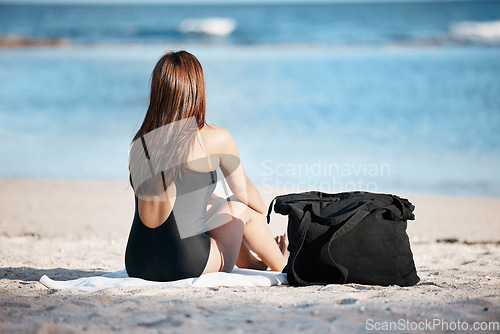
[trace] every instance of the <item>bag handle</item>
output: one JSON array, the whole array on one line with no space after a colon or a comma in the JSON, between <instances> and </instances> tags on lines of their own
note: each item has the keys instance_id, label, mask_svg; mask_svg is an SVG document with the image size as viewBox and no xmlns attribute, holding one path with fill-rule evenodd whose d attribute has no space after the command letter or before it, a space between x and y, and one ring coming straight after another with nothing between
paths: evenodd
<instances>
[{"instance_id":1,"label":"bag handle","mask_svg":"<svg viewBox=\"0 0 500 334\"><path fill-rule=\"evenodd\" d=\"M312 221L311 218L311 213L308 209L303 216L299 224L299 241L297 248L293 253L293 256L287 265L287 278L290 274L295 280L295 281L301 285L326 284L323 282L308 282L302 279L299 275L295 269L295 261L303 247L306 236ZM339 270L344 280L341 283L345 282L347 278L347 269L339 264L332 260L330 255L328 255L327 259L330 259L332 266Z\"/></svg>"},{"instance_id":2,"label":"bag handle","mask_svg":"<svg viewBox=\"0 0 500 334\"><path fill-rule=\"evenodd\" d=\"M277 197L280 197L278 196L276 196L270 203L268 209L267 214L266 218L267 216L267 224L270 224L270 216L272 211L273 205L273 204L276 200Z\"/></svg>"},{"instance_id":3,"label":"bag handle","mask_svg":"<svg viewBox=\"0 0 500 334\"><path fill-rule=\"evenodd\" d=\"M331 238L329 245L330 245L332 241L340 237L348 232L362 221L366 216L370 214L371 210L372 204L373 203L369 202L359 207L359 209L352 216L341 228L337 230Z\"/></svg>"},{"instance_id":4,"label":"bag handle","mask_svg":"<svg viewBox=\"0 0 500 334\"><path fill-rule=\"evenodd\" d=\"M323 202L326 200L323 198L315 198L305 197L303 194L299 193L300 194L288 195L284 195L290 198L289 199L282 202L285 204L288 204L296 202L304 201L313 202ZM270 216L272 212L273 206L273 205L279 197L283 197L283 195L279 195L274 198L273 199L270 203L268 209L267 216L267 222L269 225L270 221Z\"/></svg>"},{"instance_id":5,"label":"bag handle","mask_svg":"<svg viewBox=\"0 0 500 334\"><path fill-rule=\"evenodd\" d=\"M330 264L338 269L341 273L343 277L343 284L347 280L348 272L346 268L333 260L329 251L331 243L337 238L345 234L358 224L371 212L371 202L367 202L357 208L357 211L348 218L347 222L338 230L334 234L330 239L327 247L323 247L321 251L322 257L330 260ZM287 275L291 274L298 283L302 285L319 284L324 284L324 282L306 282L299 276L295 269L295 261L303 246L307 233L312 221L311 213L314 213L314 205L319 207L319 203L311 203L311 211L307 210L303 216L299 224L299 243L296 249L288 267L287 268Z\"/></svg>"},{"instance_id":6,"label":"bag handle","mask_svg":"<svg viewBox=\"0 0 500 334\"><path fill-rule=\"evenodd\" d=\"M292 275L297 282L302 285L309 285L310 283L305 281L300 278L295 269L295 262L298 255L301 250L304 243L307 232L311 223L310 211L306 211L303 216L299 224L299 232L298 230L299 237L299 241L298 245L294 251L293 250L293 255L291 261L289 260L287 266L287 276ZM292 252L289 253L292 255Z\"/></svg>"},{"instance_id":7,"label":"bag handle","mask_svg":"<svg viewBox=\"0 0 500 334\"><path fill-rule=\"evenodd\" d=\"M368 210L368 214L371 210L372 204L370 201L362 201L364 202L352 203L338 211L347 210L346 212L332 217L325 217L321 214L320 203L316 202L311 203L312 205L311 211L313 215L320 223L324 223L330 226L337 225L345 221L354 215L361 210Z\"/></svg>"}]
</instances>

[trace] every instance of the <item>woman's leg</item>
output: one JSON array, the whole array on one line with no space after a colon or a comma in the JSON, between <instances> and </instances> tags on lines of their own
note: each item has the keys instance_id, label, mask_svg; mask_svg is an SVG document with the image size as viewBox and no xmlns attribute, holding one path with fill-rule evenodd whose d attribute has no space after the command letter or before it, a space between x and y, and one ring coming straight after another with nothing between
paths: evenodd
<instances>
[{"instance_id":1,"label":"woman's leg","mask_svg":"<svg viewBox=\"0 0 500 334\"><path fill-rule=\"evenodd\" d=\"M249 212L249 216L244 230L243 237L244 242L249 249L258 255L269 268L274 271L282 271L287 262L286 256L281 251L272 234L268 224L264 215L248 207Z\"/></svg>"},{"instance_id":2,"label":"woman's leg","mask_svg":"<svg viewBox=\"0 0 500 334\"><path fill-rule=\"evenodd\" d=\"M263 261L255 257L251 252L246 244L244 240L242 241L240 249L237 261L236 260L236 265L240 268L254 269L261 270L266 270L268 267Z\"/></svg>"},{"instance_id":3,"label":"woman's leg","mask_svg":"<svg viewBox=\"0 0 500 334\"><path fill-rule=\"evenodd\" d=\"M203 273L216 272L220 271L231 272L237 260L242 242L244 228L246 223L241 219L242 213L245 209L243 208L241 203L236 204L228 203L224 198L222 201L216 199L209 203L210 208L207 212L207 224L209 228L208 233L211 238L211 244L209 258Z\"/></svg>"},{"instance_id":4,"label":"woman's leg","mask_svg":"<svg viewBox=\"0 0 500 334\"><path fill-rule=\"evenodd\" d=\"M209 227L215 227L208 232L212 239L211 249L207 265L203 273L219 271L223 271L230 272L233 268L240 255L240 251L245 249L242 244L257 254L267 266L276 271L281 271L286 264L286 257L283 255L275 241L263 215L250 208L243 203L232 197L233 200L227 201L214 200L207 213L207 223Z\"/></svg>"},{"instance_id":5,"label":"woman's leg","mask_svg":"<svg viewBox=\"0 0 500 334\"><path fill-rule=\"evenodd\" d=\"M225 272L231 272L237 260L241 243L242 243L242 238L244 227L244 223L240 220L236 218L230 222L208 231L211 240L210 255L203 273L216 272L222 271ZM215 218L221 218L216 215Z\"/></svg>"},{"instance_id":6,"label":"woman's leg","mask_svg":"<svg viewBox=\"0 0 500 334\"><path fill-rule=\"evenodd\" d=\"M243 268L263 270L267 269L267 265L266 265L260 260L255 257L250 251L246 245L245 242L241 242L239 253L237 259L236 264L239 268ZM219 197L214 195L210 200L208 205L207 214L207 221L226 203L226 198ZM217 244L212 237L212 243L211 247L215 249L212 253L212 260L208 260L214 262L212 269L216 271L221 267L221 261L217 261L216 258L220 258L222 256L217 252L218 248ZM207 270L211 270L208 267Z\"/></svg>"}]
</instances>

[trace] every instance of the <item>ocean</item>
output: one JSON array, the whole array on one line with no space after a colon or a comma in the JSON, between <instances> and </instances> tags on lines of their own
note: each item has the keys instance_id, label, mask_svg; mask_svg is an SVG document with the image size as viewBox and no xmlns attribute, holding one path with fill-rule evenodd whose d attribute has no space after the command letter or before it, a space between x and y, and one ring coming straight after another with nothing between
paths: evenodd
<instances>
[{"instance_id":1,"label":"ocean","mask_svg":"<svg viewBox=\"0 0 500 334\"><path fill-rule=\"evenodd\" d=\"M397 193L415 193L500 197L500 44L496 40L476 38L458 34L460 26L500 20L500 1L445 2L267 5L263 4L227 5L0 5L0 39L16 38L33 42L53 41L57 46L0 47L0 177L73 179L128 180L128 150L131 139L141 122L147 108L151 70L164 51L184 49L196 55L204 67L207 86L207 121L228 128L237 142L244 167L252 181L260 186L286 191L319 189L330 192L357 190ZM232 18L237 25L232 33L223 37L179 32L183 19Z\"/></svg>"}]
</instances>

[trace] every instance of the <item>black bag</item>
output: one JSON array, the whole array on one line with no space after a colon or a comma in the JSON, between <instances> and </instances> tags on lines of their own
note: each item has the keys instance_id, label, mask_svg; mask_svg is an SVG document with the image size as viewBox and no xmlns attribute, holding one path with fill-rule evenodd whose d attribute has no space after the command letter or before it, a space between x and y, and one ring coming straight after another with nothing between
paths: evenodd
<instances>
[{"instance_id":1,"label":"black bag","mask_svg":"<svg viewBox=\"0 0 500 334\"><path fill-rule=\"evenodd\" d=\"M407 220L414 220L414 207L408 200L392 195L363 192L351 192L332 194L313 191L278 196L271 202L267 217L269 223L272 205L275 200L274 211L283 215L288 215L289 260L283 271L287 276L289 284L295 286L318 284L347 283L355 283L385 286L395 284L401 286L411 286L419 281L413 259L408 236L406 232Z\"/></svg>"}]
</instances>

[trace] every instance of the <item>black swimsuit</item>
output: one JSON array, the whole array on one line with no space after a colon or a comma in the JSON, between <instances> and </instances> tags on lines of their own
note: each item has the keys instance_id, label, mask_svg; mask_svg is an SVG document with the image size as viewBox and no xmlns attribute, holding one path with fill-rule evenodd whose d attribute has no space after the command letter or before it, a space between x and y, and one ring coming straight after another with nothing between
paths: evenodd
<instances>
[{"instance_id":1,"label":"black swimsuit","mask_svg":"<svg viewBox=\"0 0 500 334\"><path fill-rule=\"evenodd\" d=\"M208 201L215 188L217 176L216 172L198 172L188 169L186 178L181 182L176 182L177 196L171 213L163 224L155 228L150 228L144 225L138 213L138 199L135 195L135 214L128 241L125 256L125 264L128 277L135 277L155 281L169 281L192 277L197 277L201 275L207 263L210 250L210 238L207 232L206 221L206 211Z\"/></svg>"}]
</instances>

